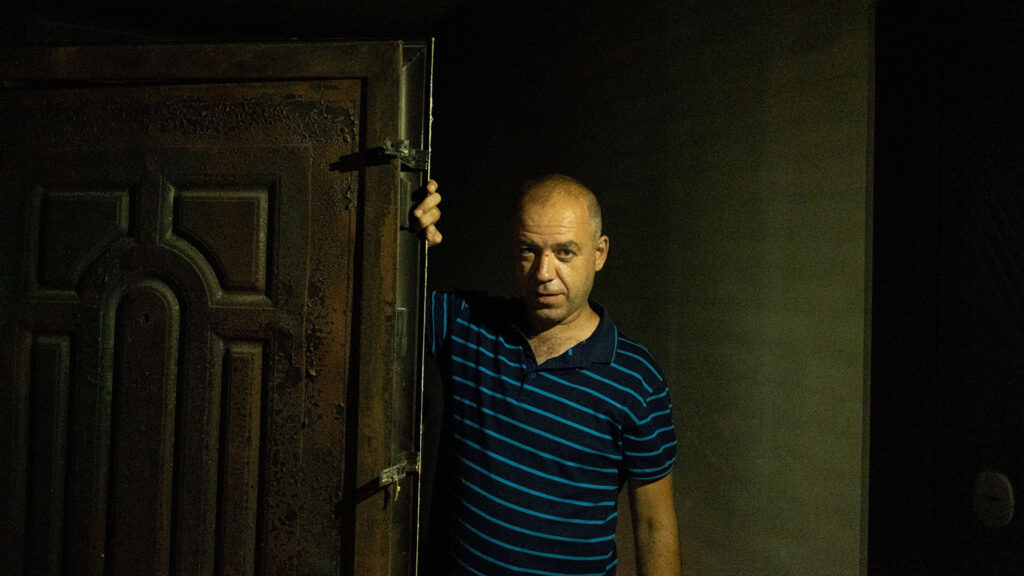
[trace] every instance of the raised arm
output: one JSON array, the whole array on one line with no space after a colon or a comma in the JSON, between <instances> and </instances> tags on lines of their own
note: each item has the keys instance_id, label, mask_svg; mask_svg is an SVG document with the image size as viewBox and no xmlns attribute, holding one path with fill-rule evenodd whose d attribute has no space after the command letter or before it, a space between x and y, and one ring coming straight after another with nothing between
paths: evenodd
<instances>
[{"instance_id":1,"label":"raised arm","mask_svg":"<svg viewBox=\"0 0 1024 576\"><path fill-rule=\"evenodd\" d=\"M427 194L426 198L413 210L411 222L413 229L421 231L429 246L438 245L442 240L442 235L436 227L441 215L438 205L442 199L437 191L438 187L437 181L429 180L426 186Z\"/></svg>"},{"instance_id":2,"label":"raised arm","mask_svg":"<svg viewBox=\"0 0 1024 576\"><path fill-rule=\"evenodd\" d=\"M641 484L633 482L629 483L629 491L634 530L638 572L639 576L679 576L681 572L677 522L673 500L671 473L665 477L651 483Z\"/></svg>"}]
</instances>

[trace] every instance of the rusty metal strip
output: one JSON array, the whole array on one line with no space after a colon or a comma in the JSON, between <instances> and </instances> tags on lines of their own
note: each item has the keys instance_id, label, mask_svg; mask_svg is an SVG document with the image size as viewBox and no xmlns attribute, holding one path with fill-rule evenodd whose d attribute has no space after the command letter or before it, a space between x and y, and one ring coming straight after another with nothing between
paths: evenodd
<instances>
[{"instance_id":1,"label":"rusty metal strip","mask_svg":"<svg viewBox=\"0 0 1024 576\"><path fill-rule=\"evenodd\" d=\"M425 238L420 249L422 262L420 283L420 313L419 356L416 376L418 380L417 421L415 426L417 453L423 454L423 426L425 383L426 327L428 260L429 247ZM429 42L429 58L427 70L427 87L426 136L423 146L428 160L426 166L426 179L430 179L430 161L432 149L433 98L434 41L432 37ZM413 575L420 576L420 561L422 494L422 474L418 474L416 488L414 550Z\"/></svg>"}]
</instances>

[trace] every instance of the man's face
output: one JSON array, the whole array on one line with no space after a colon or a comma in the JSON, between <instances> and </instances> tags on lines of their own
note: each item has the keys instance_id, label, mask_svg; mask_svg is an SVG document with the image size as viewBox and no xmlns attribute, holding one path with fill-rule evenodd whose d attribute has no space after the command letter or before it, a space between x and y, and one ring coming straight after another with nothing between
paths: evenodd
<instances>
[{"instance_id":1,"label":"man's face","mask_svg":"<svg viewBox=\"0 0 1024 576\"><path fill-rule=\"evenodd\" d=\"M585 201L565 195L558 195L541 204L533 203L525 205L517 220L513 232L515 278L533 330L543 330L559 324L569 324L590 310L588 302L596 272L602 268L607 255L608 237L595 238Z\"/></svg>"}]
</instances>

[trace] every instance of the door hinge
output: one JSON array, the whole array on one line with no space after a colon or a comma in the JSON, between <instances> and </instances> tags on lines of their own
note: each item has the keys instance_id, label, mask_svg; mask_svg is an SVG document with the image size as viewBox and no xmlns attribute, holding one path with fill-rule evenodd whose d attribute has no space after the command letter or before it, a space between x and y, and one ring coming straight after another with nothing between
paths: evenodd
<instances>
[{"instance_id":1,"label":"door hinge","mask_svg":"<svg viewBox=\"0 0 1024 576\"><path fill-rule=\"evenodd\" d=\"M379 150L384 157L394 158L398 158L404 166L416 170L426 170L429 166L429 155L428 151L413 148L408 140L385 140Z\"/></svg>"}]
</instances>

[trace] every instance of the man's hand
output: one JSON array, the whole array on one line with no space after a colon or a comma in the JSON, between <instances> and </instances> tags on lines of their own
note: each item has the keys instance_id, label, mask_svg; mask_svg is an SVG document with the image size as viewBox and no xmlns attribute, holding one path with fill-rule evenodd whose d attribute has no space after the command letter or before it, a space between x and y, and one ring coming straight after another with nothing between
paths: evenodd
<instances>
[{"instance_id":1,"label":"man's hand","mask_svg":"<svg viewBox=\"0 0 1024 576\"><path fill-rule=\"evenodd\" d=\"M442 240L442 235L435 225L439 220L441 215L438 205L442 197L437 193L438 185L436 181L430 179L426 185L427 197L412 211L411 226L414 230L421 231L429 246L438 245Z\"/></svg>"}]
</instances>

